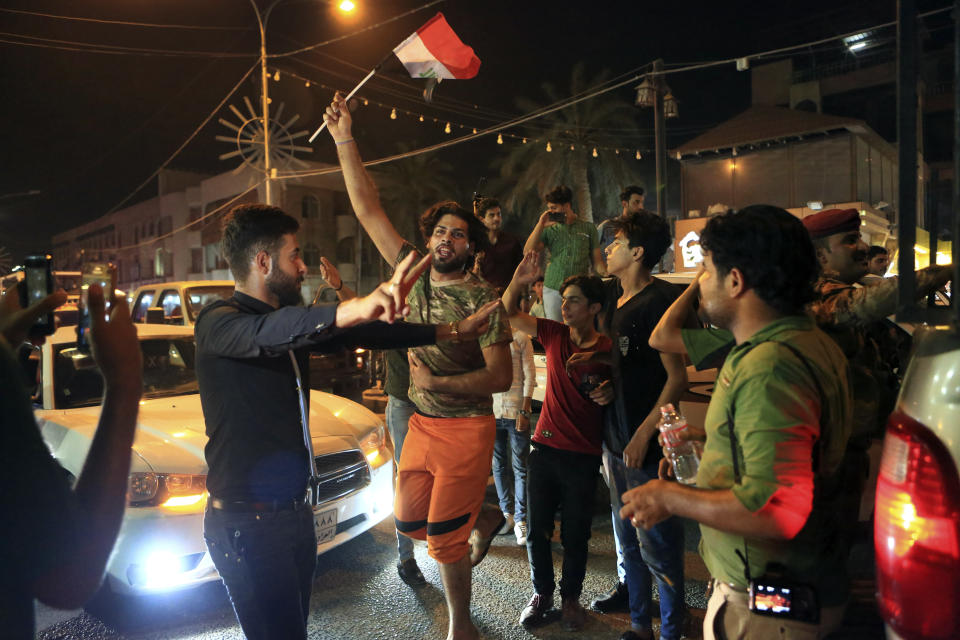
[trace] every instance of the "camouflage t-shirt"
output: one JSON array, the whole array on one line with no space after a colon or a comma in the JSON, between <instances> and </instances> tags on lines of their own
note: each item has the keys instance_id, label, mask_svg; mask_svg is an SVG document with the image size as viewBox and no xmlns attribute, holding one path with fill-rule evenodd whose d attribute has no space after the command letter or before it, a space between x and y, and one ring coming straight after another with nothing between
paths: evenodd
<instances>
[{"instance_id":1,"label":"camouflage t-shirt","mask_svg":"<svg viewBox=\"0 0 960 640\"><path fill-rule=\"evenodd\" d=\"M409 321L430 324L441 324L464 319L488 302L500 298L492 287L473 273L467 272L462 279L448 282L431 282L429 269L415 284L408 296L410 307ZM445 341L436 345L411 348L411 352L437 376L457 375L484 368L483 348L499 343L509 343L513 339L511 329L502 306L491 314L488 330L479 339L462 342ZM478 395L454 394L422 390L416 387L411 379L408 396L422 414L443 417L462 417L492 415L492 394ZM406 244L398 256L398 264L413 248Z\"/></svg>"}]
</instances>

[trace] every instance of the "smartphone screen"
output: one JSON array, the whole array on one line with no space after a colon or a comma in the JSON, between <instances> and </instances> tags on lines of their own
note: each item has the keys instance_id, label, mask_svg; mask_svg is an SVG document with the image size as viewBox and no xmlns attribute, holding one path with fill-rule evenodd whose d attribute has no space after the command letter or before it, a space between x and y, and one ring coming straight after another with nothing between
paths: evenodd
<instances>
[{"instance_id":1,"label":"smartphone screen","mask_svg":"<svg viewBox=\"0 0 960 640\"><path fill-rule=\"evenodd\" d=\"M52 259L50 255L30 255L25 258L24 265L24 278L23 287L26 295L21 295L21 306L26 307L41 301L53 292L53 279L51 269ZM56 328L53 311L40 317L34 324L31 332L46 335L51 335Z\"/></svg>"},{"instance_id":2,"label":"smartphone screen","mask_svg":"<svg viewBox=\"0 0 960 640\"><path fill-rule=\"evenodd\" d=\"M106 304L106 311L109 315L111 301L116 287L116 267L111 263L88 263L83 266L81 278L81 288L79 320L77 326L77 349L82 352L89 352L90 347L89 342L90 317L88 301L88 295L89 287L94 284L101 285Z\"/></svg>"}]
</instances>

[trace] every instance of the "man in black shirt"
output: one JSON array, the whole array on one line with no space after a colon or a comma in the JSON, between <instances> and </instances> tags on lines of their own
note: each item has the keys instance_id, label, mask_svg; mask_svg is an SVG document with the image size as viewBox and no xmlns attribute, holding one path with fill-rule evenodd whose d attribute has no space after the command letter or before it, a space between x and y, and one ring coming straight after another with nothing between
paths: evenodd
<instances>
[{"instance_id":1,"label":"man in black shirt","mask_svg":"<svg viewBox=\"0 0 960 640\"><path fill-rule=\"evenodd\" d=\"M679 292L675 286L652 276L650 271L660 260L671 241L669 226L661 217L646 211L638 211L609 222L616 235L606 251L608 271L619 280L619 298L609 307L606 325L613 343L612 366L620 375L614 377L614 401L605 419L603 462L609 483L617 536L621 544L631 616L631 628L621 636L621 640L652 639L652 572L657 579L661 612L661 639L672 640L680 637L685 616L683 565L683 528L678 518L672 518L650 530L638 531L630 522L619 517L622 493L627 489L657 478L661 449L657 444L659 408L668 403L676 403L688 384L681 356L656 352L648 344L650 333Z\"/></svg>"},{"instance_id":2,"label":"man in black shirt","mask_svg":"<svg viewBox=\"0 0 960 640\"><path fill-rule=\"evenodd\" d=\"M309 350L339 349L360 344L372 348L415 346L476 330L484 319L478 313L453 327L401 323L386 325L405 312L405 298L410 286L430 263L426 258L413 268L414 255L400 264L390 283L384 283L368 296L331 304L301 307L300 287L307 271L295 236L299 223L276 207L246 204L233 208L224 225L223 250L236 282L234 297L206 306L196 322L198 384L209 440L205 449L210 497L204 523L204 533L210 555L228 590L242 629L248 638L304 638L317 549L313 513L306 495L311 466L301 421L300 406L309 402L298 389L309 389Z\"/></svg>"}]
</instances>

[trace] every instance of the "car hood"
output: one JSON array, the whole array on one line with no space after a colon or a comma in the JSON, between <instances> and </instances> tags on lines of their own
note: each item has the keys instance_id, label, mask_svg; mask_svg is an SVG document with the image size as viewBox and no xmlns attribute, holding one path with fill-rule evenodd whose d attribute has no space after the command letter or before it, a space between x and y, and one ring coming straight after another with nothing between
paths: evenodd
<instances>
[{"instance_id":1,"label":"car hood","mask_svg":"<svg viewBox=\"0 0 960 640\"><path fill-rule=\"evenodd\" d=\"M133 448L134 454L131 471L205 474L207 470L203 452L207 439L199 395L189 394L179 396L142 400ZM379 418L363 406L344 398L312 390L310 409L311 436L315 455L358 448L360 438L381 425ZM84 460L100 416L100 406L65 410L37 411L37 417L44 439L59 461Z\"/></svg>"}]
</instances>

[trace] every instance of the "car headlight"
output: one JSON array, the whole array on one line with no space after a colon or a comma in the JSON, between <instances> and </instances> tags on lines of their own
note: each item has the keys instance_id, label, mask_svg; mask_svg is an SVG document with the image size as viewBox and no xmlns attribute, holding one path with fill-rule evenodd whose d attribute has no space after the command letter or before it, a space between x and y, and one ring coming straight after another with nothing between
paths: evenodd
<instances>
[{"instance_id":1,"label":"car headlight","mask_svg":"<svg viewBox=\"0 0 960 640\"><path fill-rule=\"evenodd\" d=\"M169 506L169 507L188 506L198 503L204 498L206 491L206 475L190 474L161 474L150 472L135 472L130 474L128 493L128 504L133 507Z\"/></svg>"},{"instance_id":2,"label":"car headlight","mask_svg":"<svg viewBox=\"0 0 960 640\"><path fill-rule=\"evenodd\" d=\"M385 427L381 424L378 425L361 438L359 444L371 467L377 468L383 465L389 458L389 453L385 447L386 442L385 433Z\"/></svg>"}]
</instances>

